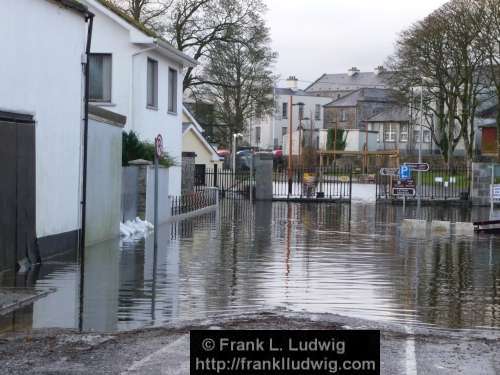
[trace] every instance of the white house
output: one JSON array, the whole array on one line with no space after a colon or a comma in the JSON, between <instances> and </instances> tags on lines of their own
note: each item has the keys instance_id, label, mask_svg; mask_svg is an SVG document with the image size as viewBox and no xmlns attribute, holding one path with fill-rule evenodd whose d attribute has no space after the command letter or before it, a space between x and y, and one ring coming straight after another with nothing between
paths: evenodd
<instances>
[{"instance_id":1,"label":"white house","mask_svg":"<svg viewBox=\"0 0 500 375\"><path fill-rule=\"evenodd\" d=\"M292 127L295 133L301 124L306 132L310 132L312 127L314 143L317 147L319 140L319 130L323 128L323 117L324 115L323 106L331 101L331 98L318 96L298 89L297 85L298 81L295 77L290 77L287 81L288 88L274 88L274 109L273 114L253 121L250 128L249 142L252 146L264 149L272 149L284 147L283 141L284 137L288 132L289 122L289 102L291 96L292 102Z\"/></svg>"},{"instance_id":2,"label":"white house","mask_svg":"<svg viewBox=\"0 0 500 375\"><path fill-rule=\"evenodd\" d=\"M154 33L132 19L119 9L102 0L82 0L95 15L92 44L90 98L93 104L104 107L127 117L126 130L134 130L142 140L153 141L158 134L162 134L165 150L177 161L178 165L169 169L169 195L179 195L181 188L182 120L182 94L183 68L196 66L196 61L179 51Z\"/></svg>"},{"instance_id":3,"label":"white house","mask_svg":"<svg viewBox=\"0 0 500 375\"><path fill-rule=\"evenodd\" d=\"M12 230L22 232L27 247L33 246L35 236L38 240L38 245L54 251L76 247L80 224L81 144L83 124L84 75L82 67L86 49L89 13L86 7L73 0L4 0L0 9L2 20L0 27L2 54L0 61L0 110L8 114L0 124L0 167L2 178L0 193L0 256L9 249L8 239ZM18 193L9 198L10 188L18 189ZM18 217L9 214L10 207L15 207Z\"/></svg>"}]
</instances>

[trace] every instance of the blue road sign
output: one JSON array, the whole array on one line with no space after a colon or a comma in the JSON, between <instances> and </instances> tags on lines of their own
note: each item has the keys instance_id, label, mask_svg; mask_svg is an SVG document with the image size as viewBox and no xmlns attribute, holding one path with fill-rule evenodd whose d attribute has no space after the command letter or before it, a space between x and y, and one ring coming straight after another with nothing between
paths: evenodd
<instances>
[{"instance_id":1,"label":"blue road sign","mask_svg":"<svg viewBox=\"0 0 500 375\"><path fill-rule=\"evenodd\" d=\"M411 178L411 170L409 166L405 165L401 165L400 168L399 172L399 176L400 180L407 180Z\"/></svg>"}]
</instances>

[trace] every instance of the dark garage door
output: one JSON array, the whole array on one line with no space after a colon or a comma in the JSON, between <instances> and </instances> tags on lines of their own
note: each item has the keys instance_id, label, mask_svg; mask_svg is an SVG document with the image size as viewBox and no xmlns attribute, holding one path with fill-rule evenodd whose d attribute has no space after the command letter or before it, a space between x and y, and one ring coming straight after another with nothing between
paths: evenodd
<instances>
[{"instance_id":1,"label":"dark garage door","mask_svg":"<svg viewBox=\"0 0 500 375\"><path fill-rule=\"evenodd\" d=\"M17 261L24 258L29 257L31 261L36 261L35 248L35 129L33 120L31 116L4 112L0 112L0 270L14 268Z\"/></svg>"}]
</instances>

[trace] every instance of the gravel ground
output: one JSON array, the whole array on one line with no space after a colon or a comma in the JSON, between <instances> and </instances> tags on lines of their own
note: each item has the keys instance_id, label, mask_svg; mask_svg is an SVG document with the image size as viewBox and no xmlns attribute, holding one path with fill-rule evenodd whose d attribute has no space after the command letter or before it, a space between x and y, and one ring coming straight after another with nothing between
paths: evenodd
<instances>
[{"instance_id":1,"label":"gravel ground","mask_svg":"<svg viewBox=\"0 0 500 375\"><path fill-rule=\"evenodd\" d=\"M408 333L408 329L390 330L383 327L370 327L361 322L328 318L321 316L298 316L273 313L223 319L135 331L111 334L80 333L64 330L43 330L20 334L5 334L0 337L0 369L2 374L172 374L189 375L189 329L327 329L366 328L381 329L381 374L500 374L500 338L492 336L488 337L468 333L443 331Z\"/></svg>"}]
</instances>

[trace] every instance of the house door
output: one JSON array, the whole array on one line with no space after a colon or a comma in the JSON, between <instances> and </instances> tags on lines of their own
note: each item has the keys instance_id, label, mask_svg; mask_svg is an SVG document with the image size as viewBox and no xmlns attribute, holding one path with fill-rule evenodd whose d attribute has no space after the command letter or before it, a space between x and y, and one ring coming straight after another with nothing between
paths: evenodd
<instances>
[{"instance_id":1,"label":"house door","mask_svg":"<svg viewBox=\"0 0 500 375\"><path fill-rule=\"evenodd\" d=\"M24 258L28 258L33 262L37 261L35 246L35 131L34 121L31 116L4 112L0 112L0 256L0 271L6 269L14 269L18 261Z\"/></svg>"}]
</instances>

